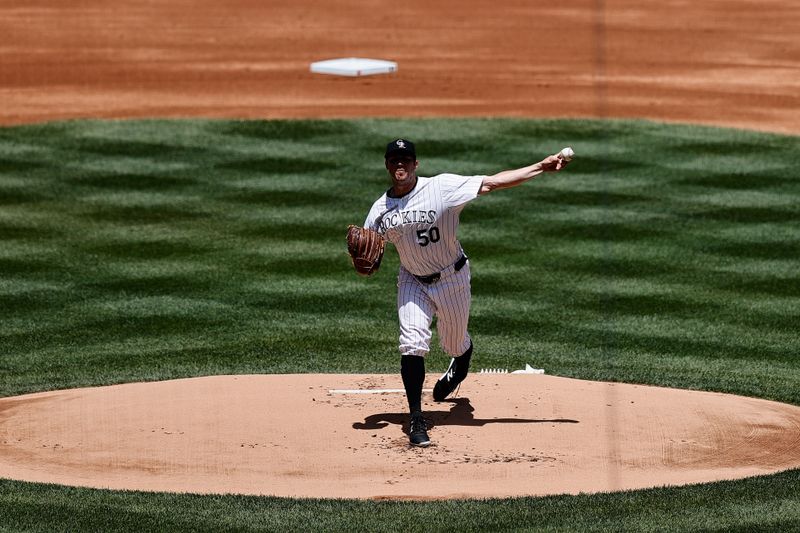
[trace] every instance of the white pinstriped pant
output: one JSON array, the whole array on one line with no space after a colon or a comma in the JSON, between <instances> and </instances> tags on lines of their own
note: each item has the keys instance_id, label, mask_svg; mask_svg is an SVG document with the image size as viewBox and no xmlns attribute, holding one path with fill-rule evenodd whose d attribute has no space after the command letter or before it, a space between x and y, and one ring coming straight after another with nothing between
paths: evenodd
<instances>
[{"instance_id":1,"label":"white pinstriped pant","mask_svg":"<svg viewBox=\"0 0 800 533\"><path fill-rule=\"evenodd\" d=\"M399 348L402 355L413 355L424 356L429 352L432 333L431 326L433 317L437 316L437 328L441 346L445 353L456 357L461 355L469 348L471 340L467 331L471 299L470 266L468 260L463 268L459 271L444 272L439 280L430 284L422 283L401 266L398 278L398 296L397 303L400 327Z\"/></svg>"}]
</instances>

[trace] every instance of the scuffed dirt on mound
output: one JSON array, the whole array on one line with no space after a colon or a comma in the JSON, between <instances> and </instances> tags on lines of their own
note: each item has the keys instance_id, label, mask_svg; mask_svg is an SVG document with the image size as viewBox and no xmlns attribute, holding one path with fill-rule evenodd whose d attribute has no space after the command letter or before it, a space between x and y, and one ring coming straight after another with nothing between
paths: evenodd
<instances>
[{"instance_id":1,"label":"scuffed dirt on mound","mask_svg":"<svg viewBox=\"0 0 800 533\"><path fill-rule=\"evenodd\" d=\"M203 493L236 493L293 497L403 499L479 498L611 491L739 478L800 467L800 407L730 395L621 384L592 382L538 375L471 374L455 399L436 404L426 392L423 405L430 423L431 448L421 449L408 445L406 404L403 392L369 394L329 392L333 390L403 389L399 376L303 375L223 376L50 392L0 400L0 477L101 488ZM428 386L437 378L428 375Z\"/></svg>"}]
</instances>

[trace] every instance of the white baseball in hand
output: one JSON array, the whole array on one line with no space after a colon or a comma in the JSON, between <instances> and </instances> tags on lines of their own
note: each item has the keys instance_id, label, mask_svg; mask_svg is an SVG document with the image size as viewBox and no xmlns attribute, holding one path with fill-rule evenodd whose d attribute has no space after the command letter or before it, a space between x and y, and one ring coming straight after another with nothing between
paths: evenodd
<instances>
[{"instance_id":1,"label":"white baseball in hand","mask_svg":"<svg viewBox=\"0 0 800 533\"><path fill-rule=\"evenodd\" d=\"M574 150L570 147L564 147L560 152L561 157L566 161L571 161L574 155Z\"/></svg>"}]
</instances>

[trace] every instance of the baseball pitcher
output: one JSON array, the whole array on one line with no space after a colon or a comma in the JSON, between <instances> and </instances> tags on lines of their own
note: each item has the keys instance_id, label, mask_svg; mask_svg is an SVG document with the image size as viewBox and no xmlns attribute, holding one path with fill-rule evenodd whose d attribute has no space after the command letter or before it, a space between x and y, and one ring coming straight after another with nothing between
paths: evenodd
<instances>
[{"instance_id":1,"label":"baseball pitcher","mask_svg":"<svg viewBox=\"0 0 800 533\"><path fill-rule=\"evenodd\" d=\"M356 272L369 276L379 268L386 240L397 248L401 264L398 277L397 307L400 327L399 346L401 357L401 373L410 411L409 437L411 445L423 447L430 445L427 425L422 412L421 399L425 373L425 357L430 349L432 318L436 316L441 348L452 357L447 370L436 383L433 390L433 399L438 402L447 398L467 376L474 345L467 330L471 300L470 263L457 237L460 213L471 200L496 190L517 186L545 172L558 171L565 167L572 154L571 150L552 155L532 165L487 176L464 176L447 173L431 177L418 176L415 145L410 140L399 138L387 144L384 163L393 184L373 205L362 227L350 226L347 234L348 248Z\"/></svg>"}]
</instances>

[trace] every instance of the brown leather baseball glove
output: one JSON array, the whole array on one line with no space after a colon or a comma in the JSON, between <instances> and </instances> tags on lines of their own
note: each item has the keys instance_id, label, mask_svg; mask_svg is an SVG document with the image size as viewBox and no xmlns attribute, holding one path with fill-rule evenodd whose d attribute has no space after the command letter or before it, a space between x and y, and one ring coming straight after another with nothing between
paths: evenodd
<instances>
[{"instance_id":1,"label":"brown leather baseball glove","mask_svg":"<svg viewBox=\"0 0 800 533\"><path fill-rule=\"evenodd\" d=\"M374 230L353 225L348 226L347 241L348 251L351 257L356 272L365 276L369 276L378 270L384 253L385 242L382 236Z\"/></svg>"}]
</instances>

